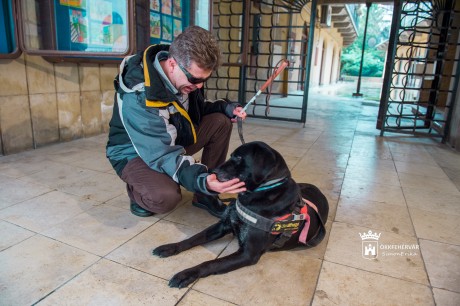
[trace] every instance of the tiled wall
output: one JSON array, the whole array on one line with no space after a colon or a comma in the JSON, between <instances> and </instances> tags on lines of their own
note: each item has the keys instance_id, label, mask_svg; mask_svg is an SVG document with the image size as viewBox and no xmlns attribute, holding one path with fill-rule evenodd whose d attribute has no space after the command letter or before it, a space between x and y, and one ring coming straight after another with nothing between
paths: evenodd
<instances>
[{"instance_id":1,"label":"tiled wall","mask_svg":"<svg viewBox=\"0 0 460 306\"><path fill-rule=\"evenodd\" d=\"M118 65L114 64L101 65L97 64L51 63L38 56L23 55L14 60L0 60L0 156L37 148L51 143L67 141L99 134L108 131L108 125L112 112L114 92L113 85L113 80L118 71Z\"/></svg>"}]
</instances>

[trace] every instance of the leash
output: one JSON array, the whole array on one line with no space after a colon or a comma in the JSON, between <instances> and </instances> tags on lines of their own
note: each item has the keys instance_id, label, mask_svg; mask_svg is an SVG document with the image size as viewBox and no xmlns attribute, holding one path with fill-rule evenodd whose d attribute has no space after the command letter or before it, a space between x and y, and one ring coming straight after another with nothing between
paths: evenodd
<instances>
[{"instance_id":1,"label":"leash","mask_svg":"<svg viewBox=\"0 0 460 306\"><path fill-rule=\"evenodd\" d=\"M270 85L268 98L266 101L266 109L265 114L267 115L269 111L269 98L271 94L271 86L275 78L289 65L289 61L285 59L281 59L277 64L273 73L261 87L258 91L247 103L242 110L241 113L246 111L251 104L255 102L256 98ZM242 119L239 117L237 117L237 124L239 137L242 143L245 144L243 133L243 128Z\"/></svg>"}]
</instances>

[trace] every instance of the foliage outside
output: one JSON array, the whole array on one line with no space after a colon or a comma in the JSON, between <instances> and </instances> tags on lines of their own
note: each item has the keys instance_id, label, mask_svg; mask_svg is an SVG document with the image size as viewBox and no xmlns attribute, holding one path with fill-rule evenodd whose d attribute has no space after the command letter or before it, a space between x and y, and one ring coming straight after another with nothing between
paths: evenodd
<instances>
[{"instance_id":1,"label":"foliage outside","mask_svg":"<svg viewBox=\"0 0 460 306\"><path fill-rule=\"evenodd\" d=\"M363 62L362 76L373 77L382 77L385 60L385 50L377 50L376 45L388 40L391 26L391 15L393 7L373 4L370 8L366 39L366 43ZM361 12L359 18L358 37L351 45L343 49L341 60L341 76L358 76L359 72L362 52L366 13L366 6L362 4L360 8Z\"/></svg>"}]
</instances>

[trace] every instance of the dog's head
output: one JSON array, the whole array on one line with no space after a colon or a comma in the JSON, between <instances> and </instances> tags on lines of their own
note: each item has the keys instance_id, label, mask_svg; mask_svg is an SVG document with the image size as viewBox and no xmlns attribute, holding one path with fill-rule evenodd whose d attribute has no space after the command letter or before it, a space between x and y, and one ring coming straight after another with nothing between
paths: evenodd
<instances>
[{"instance_id":1,"label":"dog's head","mask_svg":"<svg viewBox=\"0 0 460 306\"><path fill-rule=\"evenodd\" d=\"M252 191L262 184L271 180L290 177L290 172L284 159L278 152L266 144L258 141L244 144L236 149L231 155L230 159L212 171L212 172L216 174L219 181L227 181L234 178L238 178L245 183L247 190Z\"/></svg>"}]
</instances>

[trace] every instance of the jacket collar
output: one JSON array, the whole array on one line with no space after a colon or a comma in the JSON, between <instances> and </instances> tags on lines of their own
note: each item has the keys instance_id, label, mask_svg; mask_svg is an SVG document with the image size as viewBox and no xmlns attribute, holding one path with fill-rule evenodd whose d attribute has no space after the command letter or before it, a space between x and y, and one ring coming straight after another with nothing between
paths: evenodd
<instances>
[{"instance_id":1,"label":"jacket collar","mask_svg":"<svg viewBox=\"0 0 460 306\"><path fill-rule=\"evenodd\" d=\"M152 101L171 102L176 100L177 98L173 93L166 89L164 82L159 73L154 67L154 63L157 53L161 51L169 51L169 45L150 45L144 52L143 57L144 74L145 84L145 91L146 99ZM158 86L158 84L162 84L164 86ZM154 84L157 86L152 86Z\"/></svg>"}]
</instances>

